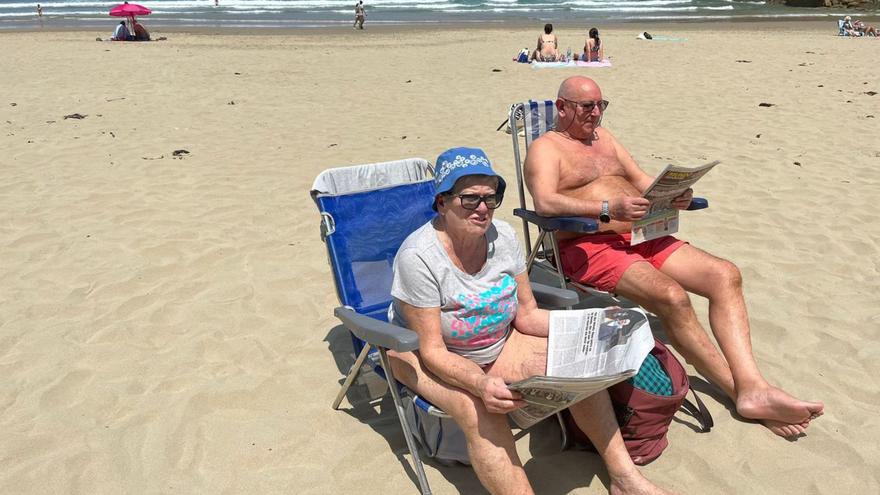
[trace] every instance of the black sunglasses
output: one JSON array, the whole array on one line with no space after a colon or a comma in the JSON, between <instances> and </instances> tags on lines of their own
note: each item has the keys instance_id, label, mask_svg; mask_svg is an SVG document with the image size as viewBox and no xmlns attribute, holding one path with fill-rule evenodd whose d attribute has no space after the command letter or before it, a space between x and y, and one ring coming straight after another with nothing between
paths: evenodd
<instances>
[{"instance_id":1,"label":"black sunglasses","mask_svg":"<svg viewBox=\"0 0 880 495\"><path fill-rule=\"evenodd\" d=\"M499 207L503 200L503 194L497 193L483 196L476 194L464 194L454 195L461 200L462 207L469 210L474 210L478 208L481 202L485 203L488 209L495 209Z\"/></svg>"}]
</instances>

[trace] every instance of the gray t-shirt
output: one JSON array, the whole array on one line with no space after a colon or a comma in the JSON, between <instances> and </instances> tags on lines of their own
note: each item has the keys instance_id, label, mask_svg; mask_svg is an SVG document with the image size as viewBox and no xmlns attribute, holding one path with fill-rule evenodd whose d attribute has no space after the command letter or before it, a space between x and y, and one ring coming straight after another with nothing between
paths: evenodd
<instances>
[{"instance_id":1,"label":"gray t-shirt","mask_svg":"<svg viewBox=\"0 0 880 495\"><path fill-rule=\"evenodd\" d=\"M494 220L485 234L488 242L486 263L479 272L473 275L463 272L452 263L433 226L433 222L429 222L408 236L397 253L394 263L394 275L391 292L395 300L389 309L389 320L401 326L407 326L401 313L396 307L398 300L420 308L440 307L443 338L448 349L481 365L492 363L498 357L510 331L510 326L517 313L517 284L514 278L526 270L525 260L512 227L505 222Z\"/></svg>"}]
</instances>

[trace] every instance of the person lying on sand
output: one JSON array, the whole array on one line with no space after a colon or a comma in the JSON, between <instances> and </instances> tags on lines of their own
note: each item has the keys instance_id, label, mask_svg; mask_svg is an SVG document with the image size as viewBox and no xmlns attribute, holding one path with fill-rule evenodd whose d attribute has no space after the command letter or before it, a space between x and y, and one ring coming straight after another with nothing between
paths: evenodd
<instances>
[{"instance_id":1,"label":"person lying on sand","mask_svg":"<svg viewBox=\"0 0 880 495\"><path fill-rule=\"evenodd\" d=\"M733 264L672 237L667 236L630 247L631 223L645 216L650 203L641 194L654 181L600 122L608 103L597 84L589 78L577 76L562 81L556 102L558 121L557 128L536 139L528 151L524 167L526 183L533 197L537 213L546 216L586 216L600 218L599 234L560 233L561 264L566 274L575 280L626 297L656 314L662 322L673 347L707 379L718 386L734 401L737 412L743 417L759 421L780 437L793 437L804 433L810 422L823 413L824 403L803 401L768 383L759 370L751 348L750 329L739 269ZM689 298L689 291L709 299L709 324L722 352L711 342L697 318ZM693 196L689 190L672 203L679 209L687 208Z\"/></svg>"},{"instance_id":2,"label":"person lying on sand","mask_svg":"<svg viewBox=\"0 0 880 495\"><path fill-rule=\"evenodd\" d=\"M860 20L856 20L852 22L853 29L858 32L862 36L866 36L877 37L877 30L872 26L867 24Z\"/></svg>"}]
</instances>

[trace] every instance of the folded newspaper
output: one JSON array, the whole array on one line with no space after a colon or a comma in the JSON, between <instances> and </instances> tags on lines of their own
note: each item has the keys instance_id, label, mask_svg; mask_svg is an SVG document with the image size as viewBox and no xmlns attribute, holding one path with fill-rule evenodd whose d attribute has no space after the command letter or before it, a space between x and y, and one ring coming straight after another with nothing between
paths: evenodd
<instances>
[{"instance_id":1,"label":"folded newspaper","mask_svg":"<svg viewBox=\"0 0 880 495\"><path fill-rule=\"evenodd\" d=\"M642 310L635 308L610 307L580 310L551 311L548 343L547 376L534 376L508 385L509 389L521 393L526 405L509 414L520 428L526 428L559 411L597 392L635 375L654 344L653 338L647 317Z\"/></svg>"},{"instance_id":2,"label":"folded newspaper","mask_svg":"<svg viewBox=\"0 0 880 495\"><path fill-rule=\"evenodd\" d=\"M714 161L704 165L692 168L671 165L667 165L657 176L654 181L643 193L643 197L651 201L651 205L646 216L632 224L631 245L636 245L640 243L677 232L679 223L679 210L671 205L673 199L682 194L711 169L720 162Z\"/></svg>"}]
</instances>

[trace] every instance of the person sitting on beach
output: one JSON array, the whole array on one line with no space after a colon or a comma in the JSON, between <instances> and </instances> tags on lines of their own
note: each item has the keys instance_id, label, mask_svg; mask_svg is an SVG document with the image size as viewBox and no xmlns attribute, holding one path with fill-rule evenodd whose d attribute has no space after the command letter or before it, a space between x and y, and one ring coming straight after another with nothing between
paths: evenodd
<instances>
[{"instance_id":1,"label":"person sitting on beach","mask_svg":"<svg viewBox=\"0 0 880 495\"><path fill-rule=\"evenodd\" d=\"M553 34L553 25L549 23L544 25L544 33L540 35L537 40L537 47L532 54L531 60L542 62L554 62L560 60L560 55L558 51L558 40L555 34Z\"/></svg>"},{"instance_id":2,"label":"person sitting on beach","mask_svg":"<svg viewBox=\"0 0 880 495\"><path fill-rule=\"evenodd\" d=\"M111 40L116 41L128 41L130 35L127 27L126 26L125 21L120 21L115 30Z\"/></svg>"},{"instance_id":3,"label":"person sitting on beach","mask_svg":"<svg viewBox=\"0 0 880 495\"><path fill-rule=\"evenodd\" d=\"M141 23L135 21L133 27L135 41L150 41L150 35L148 31L144 27Z\"/></svg>"},{"instance_id":4,"label":"person sitting on beach","mask_svg":"<svg viewBox=\"0 0 880 495\"><path fill-rule=\"evenodd\" d=\"M824 404L800 400L769 384L759 370L751 348L749 321L743 294L741 273L734 264L669 236L630 246L632 222L645 216L650 203L641 194L653 181L609 131L599 125L608 103L597 84L589 78L578 76L562 81L555 104L558 111L558 127L534 141L528 151L524 166L525 178L538 214L546 216L586 216L599 218L599 232L595 234L560 233L560 261L564 272L574 280L623 296L653 312L659 317L674 348L705 377L732 399L740 416L761 422L778 436L790 437L802 434L811 421L823 413ZM689 292L708 298L710 326L720 347L720 354L699 322L689 298ZM689 189L672 203L676 207L684 210L691 202L693 192Z\"/></svg>"},{"instance_id":5,"label":"person sitting on beach","mask_svg":"<svg viewBox=\"0 0 880 495\"><path fill-rule=\"evenodd\" d=\"M584 49L584 53L582 57L582 61L593 62L599 62L604 60L604 49L600 39L598 30L594 27L589 30L588 37L585 43Z\"/></svg>"},{"instance_id":6,"label":"person sitting on beach","mask_svg":"<svg viewBox=\"0 0 880 495\"><path fill-rule=\"evenodd\" d=\"M501 205L506 186L505 180L493 171L487 155L478 148L453 148L442 153L436 161L434 208L438 215L406 238L395 257L389 320L416 331L420 342L419 351L402 353L389 351L394 374L401 382L452 416L465 435L469 457L478 478L490 493L534 493L517 453L507 414L523 406L522 396L508 389L506 383L546 373L549 312L538 308L531 290L524 257L511 225L493 219L494 210ZM620 433L608 393L603 390L570 407L576 422L587 434L603 459L610 475L610 493L668 494L648 481L633 464Z\"/></svg>"},{"instance_id":7,"label":"person sitting on beach","mask_svg":"<svg viewBox=\"0 0 880 495\"><path fill-rule=\"evenodd\" d=\"M852 22L851 16L847 15L844 19L842 26L842 28L846 36L857 37L862 35L855 27Z\"/></svg>"}]
</instances>

